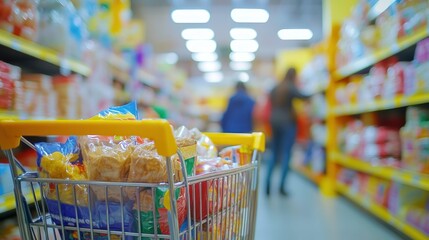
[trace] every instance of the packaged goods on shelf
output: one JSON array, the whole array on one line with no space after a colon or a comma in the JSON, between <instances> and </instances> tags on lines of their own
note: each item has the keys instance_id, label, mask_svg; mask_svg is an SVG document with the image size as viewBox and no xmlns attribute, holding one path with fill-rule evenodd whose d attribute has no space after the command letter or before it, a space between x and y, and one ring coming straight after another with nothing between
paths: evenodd
<instances>
[{"instance_id":1,"label":"packaged goods on shelf","mask_svg":"<svg viewBox=\"0 0 429 240\"><path fill-rule=\"evenodd\" d=\"M70 1L52 0L45 0L39 2L38 7L40 16L39 31L39 36L36 42L53 49L66 56L78 59L81 59L85 41L88 37L88 32L87 27L74 8Z\"/></svg>"},{"instance_id":2,"label":"packaged goods on shelf","mask_svg":"<svg viewBox=\"0 0 429 240\"><path fill-rule=\"evenodd\" d=\"M343 151L351 156L372 162L373 164L382 165L388 165L399 166L399 159L401 155L400 148L401 143L400 140L399 132L393 129L390 129L386 127L366 126L360 121L356 120L349 123L342 132L339 141Z\"/></svg>"},{"instance_id":3,"label":"packaged goods on shelf","mask_svg":"<svg viewBox=\"0 0 429 240\"><path fill-rule=\"evenodd\" d=\"M340 33L340 38L338 42L338 46L339 52L337 53L336 60L337 67L341 67L348 64L373 52L380 47L389 46L397 43L398 40L411 35L426 27L427 23L427 16L428 2L423 0L413 0L411 1L396 1L391 4L388 9L376 17L374 25L368 18L368 10L373 7L370 1L360 1L353 12L352 16L343 23Z\"/></svg>"},{"instance_id":4,"label":"packaged goods on shelf","mask_svg":"<svg viewBox=\"0 0 429 240\"><path fill-rule=\"evenodd\" d=\"M408 107L406 115L406 123L404 127L400 129L401 134L402 146L402 165L404 168L423 173L429 173L429 111L418 107Z\"/></svg>"},{"instance_id":5,"label":"packaged goods on shelf","mask_svg":"<svg viewBox=\"0 0 429 240\"><path fill-rule=\"evenodd\" d=\"M20 36L30 40L36 40L38 35L38 31L39 19L40 15L37 9L37 1L33 0L6 0L0 2L0 28L5 30L18 36Z\"/></svg>"},{"instance_id":6,"label":"packaged goods on shelf","mask_svg":"<svg viewBox=\"0 0 429 240\"><path fill-rule=\"evenodd\" d=\"M18 67L8 64L4 62L0 61L0 109L3 110L9 110L7 111L13 110L15 103L15 92L17 88L17 80L19 80L21 71Z\"/></svg>"}]
</instances>

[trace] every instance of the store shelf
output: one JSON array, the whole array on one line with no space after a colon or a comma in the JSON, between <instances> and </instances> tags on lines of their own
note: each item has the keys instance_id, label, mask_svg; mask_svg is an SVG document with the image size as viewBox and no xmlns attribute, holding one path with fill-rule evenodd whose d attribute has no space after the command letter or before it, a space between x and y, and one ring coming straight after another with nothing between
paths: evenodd
<instances>
[{"instance_id":1,"label":"store shelf","mask_svg":"<svg viewBox=\"0 0 429 240\"><path fill-rule=\"evenodd\" d=\"M351 104L340 106L334 108L331 113L337 116L350 115L385 110L403 107L408 106L421 104L425 103L429 103L429 94L418 94L420 95L408 96L410 97L404 96L398 96L393 99L383 100L378 100L364 104Z\"/></svg>"},{"instance_id":2,"label":"store shelf","mask_svg":"<svg viewBox=\"0 0 429 240\"><path fill-rule=\"evenodd\" d=\"M8 212L13 210L16 208L15 197L13 192L11 193L3 195L0 195L0 214ZM34 199L33 195L30 190L29 192L25 194L25 197L27 201L27 204L32 204L34 203ZM40 191L36 191L35 194L38 201L39 199L40 201L41 197Z\"/></svg>"},{"instance_id":3,"label":"store shelf","mask_svg":"<svg viewBox=\"0 0 429 240\"><path fill-rule=\"evenodd\" d=\"M368 18L367 16L368 21L373 21L389 8L395 1L393 0L378 0L368 12Z\"/></svg>"},{"instance_id":4,"label":"store shelf","mask_svg":"<svg viewBox=\"0 0 429 240\"><path fill-rule=\"evenodd\" d=\"M313 182L317 185L321 185L320 184L322 180L323 176L322 174L314 173L312 170L305 166L301 166L293 165L292 167L294 171L298 172L300 174L306 178Z\"/></svg>"},{"instance_id":5,"label":"store shelf","mask_svg":"<svg viewBox=\"0 0 429 240\"><path fill-rule=\"evenodd\" d=\"M44 74L57 74L65 72L72 72L87 76L90 74L90 68L82 63L71 59L65 58L55 51L46 47L40 45L36 43L14 35L1 29L0 32L0 58L4 61L21 67L25 67Z\"/></svg>"},{"instance_id":6,"label":"store shelf","mask_svg":"<svg viewBox=\"0 0 429 240\"><path fill-rule=\"evenodd\" d=\"M414 45L420 41L428 36L429 34L427 29L423 29L410 36L403 37L403 38L398 40L397 43L384 48L381 48L373 53L359 59L350 63L343 67L342 67L334 72L333 76L335 80L341 80L347 77L373 65L378 62L398 53Z\"/></svg>"},{"instance_id":7,"label":"store shelf","mask_svg":"<svg viewBox=\"0 0 429 240\"><path fill-rule=\"evenodd\" d=\"M408 224L396 217L389 213L388 210L383 207L369 201L362 197L352 193L346 185L337 183L336 187L337 191L345 196L351 200L371 213L382 220L391 225L395 228L401 231L407 235L412 239L429 239L426 235L414 227Z\"/></svg>"},{"instance_id":8,"label":"store shelf","mask_svg":"<svg viewBox=\"0 0 429 240\"><path fill-rule=\"evenodd\" d=\"M334 152L330 156L333 161L338 164L347 168L355 170L386 179L391 180L398 182L418 188L429 191L429 175L420 174L414 172L397 169L389 167L374 166L362 160L356 159L340 153Z\"/></svg>"}]
</instances>

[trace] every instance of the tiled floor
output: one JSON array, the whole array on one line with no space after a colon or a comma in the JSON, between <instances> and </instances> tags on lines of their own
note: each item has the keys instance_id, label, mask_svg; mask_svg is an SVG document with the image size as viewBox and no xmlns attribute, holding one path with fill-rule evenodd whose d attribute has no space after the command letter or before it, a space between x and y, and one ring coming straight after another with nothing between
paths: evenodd
<instances>
[{"instance_id":1,"label":"tiled floor","mask_svg":"<svg viewBox=\"0 0 429 240\"><path fill-rule=\"evenodd\" d=\"M265 196L263 187L265 172L264 166L261 170L261 177L258 210L256 233L256 240L275 240L279 239L294 240L383 240L390 240L403 239L403 237L350 202L342 197L332 198L323 197L316 186L294 173L290 174L288 180L288 188L290 195L286 198L281 196L277 191L279 173L275 172L273 179L272 193L270 197Z\"/></svg>"}]
</instances>

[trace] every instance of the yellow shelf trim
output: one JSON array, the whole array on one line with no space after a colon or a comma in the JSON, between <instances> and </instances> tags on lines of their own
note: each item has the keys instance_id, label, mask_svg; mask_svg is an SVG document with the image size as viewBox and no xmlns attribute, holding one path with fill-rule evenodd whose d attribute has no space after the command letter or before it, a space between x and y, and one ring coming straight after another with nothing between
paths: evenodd
<instances>
[{"instance_id":1,"label":"yellow shelf trim","mask_svg":"<svg viewBox=\"0 0 429 240\"><path fill-rule=\"evenodd\" d=\"M61 68L68 69L72 71L80 74L84 76L89 76L91 71L89 67L75 60L70 59L62 57L59 53L53 50L46 47L40 45L36 43L12 34L3 30L0 30L0 44L33 57L37 58L44 61L55 65Z\"/></svg>"},{"instance_id":2,"label":"yellow shelf trim","mask_svg":"<svg viewBox=\"0 0 429 240\"><path fill-rule=\"evenodd\" d=\"M398 96L392 99L377 100L372 102L369 102L365 104L351 104L340 106L334 107L331 113L336 116L340 116L357 114L376 111L386 110L391 109L408 106L421 104L429 102L429 94L417 94L419 95L407 96Z\"/></svg>"},{"instance_id":3,"label":"yellow shelf trim","mask_svg":"<svg viewBox=\"0 0 429 240\"><path fill-rule=\"evenodd\" d=\"M398 182L424 190L429 191L429 175L420 174L414 172L397 169L389 167L374 166L362 160L356 159L340 153L335 152L331 154L331 159L336 163L344 167L355 170L363 172L375 176L389 180L392 180Z\"/></svg>"},{"instance_id":4,"label":"yellow shelf trim","mask_svg":"<svg viewBox=\"0 0 429 240\"><path fill-rule=\"evenodd\" d=\"M419 240L422 239L428 239L428 236L427 236L419 230L396 217L389 213L387 209L372 202L368 201L362 197L352 193L346 185L337 182L336 187L338 192L342 194L374 215L387 223L388 223L397 229L401 231L413 239Z\"/></svg>"},{"instance_id":5,"label":"yellow shelf trim","mask_svg":"<svg viewBox=\"0 0 429 240\"><path fill-rule=\"evenodd\" d=\"M428 29L423 29L411 35L398 40L397 43L384 48L381 48L373 53L359 59L350 63L345 66L338 69L334 72L334 79L338 81L343 79L359 71L385 59L415 44L429 35Z\"/></svg>"}]
</instances>

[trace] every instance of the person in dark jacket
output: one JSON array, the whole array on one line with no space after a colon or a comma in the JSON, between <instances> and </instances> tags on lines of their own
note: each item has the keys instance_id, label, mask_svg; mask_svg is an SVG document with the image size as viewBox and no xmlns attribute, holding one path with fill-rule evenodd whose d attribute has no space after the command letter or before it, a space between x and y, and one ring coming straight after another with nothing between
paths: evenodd
<instances>
[{"instance_id":1,"label":"person in dark jacket","mask_svg":"<svg viewBox=\"0 0 429 240\"><path fill-rule=\"evenodd\" d=\"M270 97L272 108L271 110L270 121L272 129L272 149L273 155L268 164L268 170L266 182L266 194L270 195L270 187L272 174L276 164L277 159L281 159L280 193L286 196L285 183L286 178L289 171L289 164L291 156L291 151L294 144L297 130L296 118L296 114L293 108L293 99L298 98L308 98L299 92L295 84L297 77L297 72L295 68L289 68L282 82L281 82L270 92Z\"/></svg>"},{"instance_id":2,"label":"person in dark jacket","mask_svg":"<svg viewBox=\"0 0 429 240\"><path fill-rule=\"evenodd\" d=\"M227 108L222 117L221 121L221 125L223 132L236 133L248 133L252 132L253 128L253 111L255 102L252 98L247 92L245 84L242 82L238 82L236 85L236 91L233 95L229 100Z\"/></svg>"}]
</instances>

